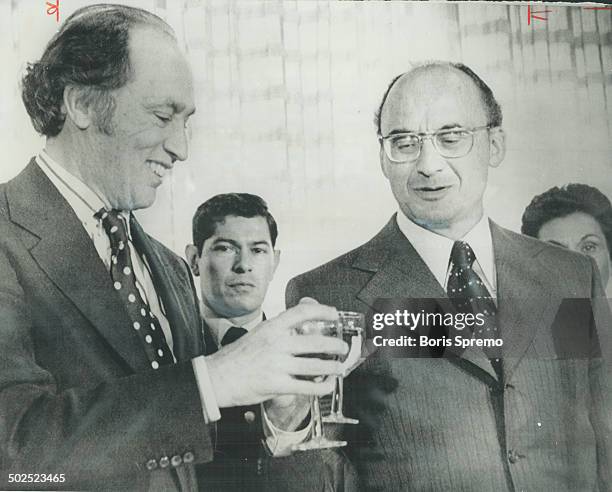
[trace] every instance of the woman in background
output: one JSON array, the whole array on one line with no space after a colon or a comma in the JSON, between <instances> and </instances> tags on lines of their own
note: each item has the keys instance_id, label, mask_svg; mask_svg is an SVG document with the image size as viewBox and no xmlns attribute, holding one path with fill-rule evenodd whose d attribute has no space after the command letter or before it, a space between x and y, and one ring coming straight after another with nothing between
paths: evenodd
<instances>
[{"instance_id":1,"label":"woman in background","mask_svg":"<svg viewBox=\"0 0 612 492\"><path fill-rule=\"evenodd\" d=\"M604 288L608 285L610 274L612 235L612 206L610 200L596 188L583 184L569 184L560 188L554 187L543 193L534 197L523 214L521 232L525 234L593 257L599 268Z\"/></svg>"}]
</instances>

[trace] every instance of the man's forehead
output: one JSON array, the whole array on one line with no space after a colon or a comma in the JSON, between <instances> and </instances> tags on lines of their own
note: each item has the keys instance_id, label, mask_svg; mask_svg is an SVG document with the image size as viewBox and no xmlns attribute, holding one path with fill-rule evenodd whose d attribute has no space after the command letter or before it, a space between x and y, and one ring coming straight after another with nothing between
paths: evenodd
<instances>
[{"instance_id":1,"label":"man's forehead","mask_svg":"<svg viewBox=\"0 0 612 492\"><path fill-rule=\"evenodd\" d=\"M137 27L130 30L129 53L132 72L129 83L133 90L138 90L141 94L142 101L146 104L167 104L175 108L192 112L194 108L193 83L191 68L175 39L166 32L150 27Z\"/></svg>"},{"instance_id":2,"label":"man's forehead","mask_svg":"<svg viewBox=\"0 0 612 492\"><path fill-rule=\"evenodd\" d=\"M381 126L396 125L401 120L416 118L419 122L422 118L433 119L439 121L454 120L458 118L469 118L486 112L479 90L471 78L454 67L448 66L421 67L400 77L390 90L381 115Z\"/></svg>"},{"instance_id":3,"label":"man's forehead","mask_svg":"<svg viewBox=\"0 0 612 492\"><path fill-rule=\"evenodd\" d=\"M271 242L269 227L265 217L261 216L248 217L232 215L228 215L221 221L216 222L215 227L215 231L212 238L216 240L223 239L229 239L249 241L262 241Z\"/></svg>"}]
</instances>

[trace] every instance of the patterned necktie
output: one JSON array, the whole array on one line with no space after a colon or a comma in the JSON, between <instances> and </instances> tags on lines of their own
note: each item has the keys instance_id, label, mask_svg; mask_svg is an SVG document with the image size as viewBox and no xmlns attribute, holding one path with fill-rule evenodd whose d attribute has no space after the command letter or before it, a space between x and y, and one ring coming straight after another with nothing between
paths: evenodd
<instances>
[{"instance_id":1,"label":"patterned necktie","mask_svg":"<svg viewBox=\"0 0 612 492\"><path fill-rule=\"evenodd\" d=\"M227 345L235 341L242 336L247 333L246 329L242 327L232 326L227 331L223 337L221 342L221 346Z\"/></svg>"},{"instance_id":2,"label":"patterned necktie","mask_svg":"<svg viewBox=\"0 0 612 492\"><path fill-rule=\"evenodd\" d=\"M447 293L459 313L472 313L484 321L482 325L474 324L474 338L484 338L491 339L500 337L496 318L497 309L492 297L482 280L474 270L473 265L476 259L474 252L467 242L456 241L453 246L450 259L452 265L447 286ZM502 367L500 362L501 352L501 347L483 347L485 354L491 359L491 363L496 372L500 377Z\"/></svg>"},{"instance_id":3,"label":"patterned necktie","mask_svg":"<svg viewBox=\"0 0 612 492\"><path fill-rule=\"evenodd\" d=\"M116 210L107 211L103 208L93 216L102 221L102 225L109 238L111 247L111 258L110 273L114 288L124 304L132 322L131 328L136 331L145 351L152 368L157 369L162 365L173 364L173 357L158 320L143 299L137 286L130 254L130 248L127 235L127 228L124 220Z\"/></svg>"}]
</instances>

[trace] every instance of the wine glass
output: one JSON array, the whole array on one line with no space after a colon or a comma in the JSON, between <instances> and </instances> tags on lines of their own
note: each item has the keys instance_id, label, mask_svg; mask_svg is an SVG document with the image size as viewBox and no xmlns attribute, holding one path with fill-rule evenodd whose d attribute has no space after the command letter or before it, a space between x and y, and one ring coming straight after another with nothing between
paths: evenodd
<instances>
[{"instance_id":1,"label":"wine glass","mask_svg":"<svg viewBox=\"0 0 612 492\"><path fill-rule=\"evenodd\" d=\"M316 449L325 449L346 446L347 441L331 440L325 437L320 406L320 401L318 396L311 396L310 402L311 406L312 431L310 439L292 447L293 451L304 451ZM313 335L338 336L340 323L333 321L308 321L297 327L294 331L296 335ZM338 358L338 355L323 353L316 353L314 354L305 354L304 357L318 358L329 360L334 360ZM317 376L313 377L303 377L310 380L319 381L323 380L324 376Z\"/></svg>"},{"instance_id":2,"label":"wine glass","mask_svg":"<svg viewBox=\"0 0 612 492\"><path fill-rule=\"evenodd\" d=\"M338 329L337 334L340 337L349 345L349 351L346 356L341 362L343 361L344 375L335 377L335 385L332 397L330 414L323 417L323 422L327 423L348 424L358 424L359 420L345 416L343 412L344 387L343 383L344 377L346 375L363 360L362 355L365 338L364 334L365 320L363 314L354 312L343 311L339 311Z\"/></svg>"}]
</instances>

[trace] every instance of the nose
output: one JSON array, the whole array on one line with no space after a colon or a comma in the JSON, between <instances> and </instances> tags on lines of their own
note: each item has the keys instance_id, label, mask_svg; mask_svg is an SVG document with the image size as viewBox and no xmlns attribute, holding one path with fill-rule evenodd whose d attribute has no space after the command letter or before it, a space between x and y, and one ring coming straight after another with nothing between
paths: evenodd
<instances>
[{"instance_id":1,"label":"nose","mask_svg":"<svg viewBox=\"0 0 612 492\"><path fill-rule=\"evenodd\" d=\"M241 251L236 254L234 263L233 268L236 273L244 273L252 271L252 258L249 252Z\"/></svg>"},{"instance_id":2,"label":"nose","mask_svg":"<svg viewBox=\"0 0 612 492\"><path fill-rule=\"evenodd\" d=\"M441 156L435 148L430 138L428 138L423 141L420 153L416 163L416 170L423 176L429 177L439 172L445 167L446 163L445 159Z\"/></svg>"},{"instance_id":3,"label":"nose","mask_svg":"<svg viewBox=\"0 0 612 492\"><path fill-rule=\"evenodd\" d=\"M164 148L171 156L174 162L177 160L182 161L186 160L188 153L188 131L184 124L177 118L169 127L171 132L164 141Z\"/></svg>"}]
</instances>

